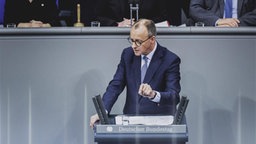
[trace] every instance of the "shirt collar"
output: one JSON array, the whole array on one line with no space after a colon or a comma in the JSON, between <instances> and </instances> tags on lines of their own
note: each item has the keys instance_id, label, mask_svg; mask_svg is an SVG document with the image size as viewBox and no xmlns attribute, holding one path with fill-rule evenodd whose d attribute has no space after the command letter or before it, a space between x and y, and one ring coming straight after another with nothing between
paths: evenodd
<instances>
[{"instance_id":1,"label":"shirt collar","mask_svg":"<svg viewBox=\"0 0 256 144\"><path fill-rule=\"evenodd\" d=\"M146 56L150 62L150 60L151 60L156 50L157 46L157 42L155 42L155 45L153 50L147 55ZM146 55L141 55L141 59L144 59L142 58Z\"/></svg>"}]
</instances>

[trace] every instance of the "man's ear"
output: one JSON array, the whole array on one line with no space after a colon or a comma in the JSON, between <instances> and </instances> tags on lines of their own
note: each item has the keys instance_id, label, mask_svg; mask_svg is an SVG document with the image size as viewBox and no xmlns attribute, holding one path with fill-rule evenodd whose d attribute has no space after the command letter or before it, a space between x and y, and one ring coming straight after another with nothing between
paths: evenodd
<instances>
[{"instance_id":1,"label":"man's ear","mask_svg":"<svg viewBox=\"0 0 256 144\"><path fill-rule=\"evenodd\" d=\"M155 40L156 42L156 37L154 36L153 35L150 39L150 40L152 44Z\"/></svg>"}]
</instances>

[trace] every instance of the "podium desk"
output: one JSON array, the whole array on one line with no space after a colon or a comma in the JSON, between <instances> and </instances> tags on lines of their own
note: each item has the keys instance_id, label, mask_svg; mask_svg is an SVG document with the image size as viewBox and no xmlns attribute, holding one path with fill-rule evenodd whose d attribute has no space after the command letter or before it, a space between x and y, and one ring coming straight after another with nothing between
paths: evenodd
<instances>
[{"instance_id":1,"label":"podium desk","mask_svg":"<svg viewBox=\"0 0 256 144\"><path fill-rule=\"evenodd\" d=\"M104 125L96 124L94 128L94 141L98 144L184 144L189 141L188 140L188 129L186 123L186 122L185 118L180 126L185 126L185 132L172 132L168 133L162 132L153 132L149 133L141 132L143 133L137 132L131 132L131 133L126 131L122 132L109 133L107 132L97 132L96 128L97 126L104 127L113 129L112 126L116 128L122 127L122 124L121 126L115 125ZM146 126L138 125L139 129L141 127L148 127ZM132 128L136 127L136 125L131 125ZM180 125L175 125L178 126ZM159 126L154 126L157 127Z\"/></svg>"},{"instance_id":2,"label":"podium desk","mask_svg":"<svg viewBox=\"0 0 256 144\"><path fill-rule=\"evenodd\" d=\"M185 144L188 140L188 135L187 133L181 134L156 134L158 133L152 134L122 134L124 133L116 134L99 134L95 133L95 135L94 140L99 144Z\"/></svg>"}]
</instances>

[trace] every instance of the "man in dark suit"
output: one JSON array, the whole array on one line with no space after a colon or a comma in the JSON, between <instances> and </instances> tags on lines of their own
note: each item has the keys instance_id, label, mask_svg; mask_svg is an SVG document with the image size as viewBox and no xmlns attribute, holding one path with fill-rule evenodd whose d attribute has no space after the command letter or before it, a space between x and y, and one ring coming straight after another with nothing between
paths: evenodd
<instances>
[{"instance_id":1,"label":"man in dark suit","mask_svg":"<svg viewBox=\"0 0 256 144\"><path fill-rule=\"evenodd\" d=\"M58 11L55 0L6 0L5 5L4 19L4 23L5 27L8 23L14 23L19 27L43 27L58 26L60 25L58 21Z\"/></svg>"},{"instance_id":2,"label":"man in dark suit","mask_svg":"<svg viewBox=\"0 0 256 144\"><path fill-rule=\"evenodd\" d=\"M233 9L231 18L227 18L224 13L225 13L224 7L225 5L225 0L191 0L190 7L190 15L192 19L196 22L202 22L207 26L221 26L228 27L249 26L256 26L256 0L237 0L237 3L234 3L235 1L233 0L233 4L232 9Z\"/></svg>"},{"instance_id":3,"label":"man in dark suit","mask_svg":"<svg viewBox=\"0 0 256 144\"><path fill-rule=\"evenodd\" d=\"M124 27L131 26L130 19L130 10L129 1L131 0L98 0L98 3L96 4L95 13L96 17L99 22L100 20L101 26L115 26ZM137 0L139 5L139 18L145 18L153 20L156 23L162 22L167 20L167 13L166 0ZM135 15L133 15L133 18L135 18Z\"/></svg>"},{"instance_id":4,"label":"man in dark suit","mask_svg":"<svg viewBox=\"0 0 256 144\"><path fill-rule=\"evenodd\" d=\"M122 53L120 62L112 81L110 82L104 95L103 96L103 101L108 114L119 96L126 86L126 100L123 111L124 114L130 114L139 115L143 114L158 115L174 115L176 111L176 106L179 102L180 82L180 58L166 48L161 46L156 40L156 28L153 21L146 19L141 19L132 26L129 39L132 46L124 49ZM93 125L99 118L97 114L96 114L91 117L90 127L94 126ZM142 74L145 65L147 68L144 78Z\"/></svg>"}]
</instances>

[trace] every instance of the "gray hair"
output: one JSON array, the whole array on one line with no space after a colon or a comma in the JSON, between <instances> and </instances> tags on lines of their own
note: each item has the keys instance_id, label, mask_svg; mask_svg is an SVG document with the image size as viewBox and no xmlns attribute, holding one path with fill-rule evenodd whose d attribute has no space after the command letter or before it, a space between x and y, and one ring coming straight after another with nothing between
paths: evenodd
<instances>
[{"instance_id":1,"label":"gray hair","mask_svg":"<svg viewBox=\"0 0 256 144\"><path fill-rule=\"evenodd\" d=\"M142 26L142 25L146 27L148 32L148 37L155 36L156 36L157 32L156 33L156 28L155 24L152 20L146 19L140 19L134 23L132 27L132 28L137 29L141 26Z\"/></svg>"}]
</instances>

